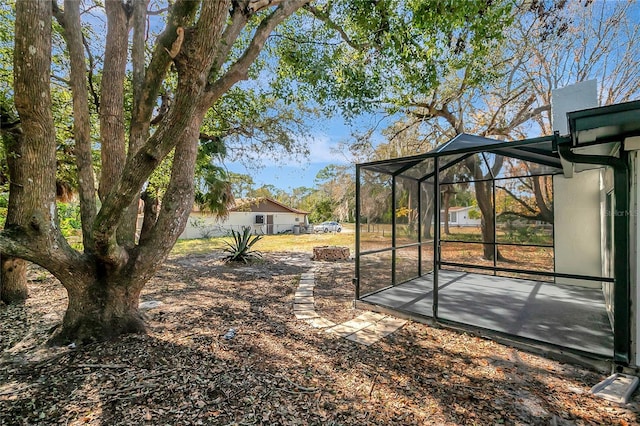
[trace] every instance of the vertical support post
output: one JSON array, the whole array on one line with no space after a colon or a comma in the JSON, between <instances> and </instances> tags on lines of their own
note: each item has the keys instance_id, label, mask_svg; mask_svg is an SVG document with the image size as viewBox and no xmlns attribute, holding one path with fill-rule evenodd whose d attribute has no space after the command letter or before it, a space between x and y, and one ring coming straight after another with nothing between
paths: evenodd
<instances>
[{"instance_id":1,"label":"vertical support post","mask_svg":"<svg viewBox=\"0 0 640 426\"><path fill-rule=\"evenodd\" d=\"M355 299L360 300L360 258L361 220L360 192L361 190L361 172L360 165L356 164L355 185L355 214L356 218L355 235Z\"/></svg>"},{"instance_id":2,"label":"vertical support post","mask_svg":"<svg viewBox=\"0 0 640 426\"><path fill-rule=\"evenodd\" d=\"M631 329L630 325L631 315L630 266L629 258L630 254L630 174L628 164L628 156L626 152L621 150L621 160L625 166L614 168L614 191L615 197L614 228L614 274L615 278L614 293L614 361L625 364L629 363L631 356Z\"/></svg>"},{"instance_id":3,"label":"vertical support post","mask_svg":"<svg viewBox=\"0 0 640 426\"><path fill-rule=\"evenodd\" d=\"M418 276L422 277L423 274L422 269L422 216L422 182L418 181L417 184L418 195L417 202L417 210L418 214L417 221L418 243Z\"/></svg>"},{"instance_id":4,"label":"vertical support post","mask_svg":"<svg viewBox=\"0 0 640 426\"><path fill-rule=\"evenodd\" d=\"M396 207L396 176L392 174L392 189L392 225L392 258L391 262L392 274L392 286L395 286L397 282L396 277Z\"/></svg>"},{"instance_id":5,"label":"vertical support post","mask_svg":"<svg viewBox=\"0 0 640 426\"><path fill-rule=\"evenodd\" d=\"M434 319L438 318L438 277L440 262L440 189L439 166L439 157L435 156L434 159L434 166L435 170L434 177L434 231L433 235L434 241L433 281L433 301L432 310Z\"/></svg>"},{"instance_id":6,"label":"vertical support post","mask_svg":"<svg viewBox=\"0 0 640 426\"><path fill-rule=\"evenodd\" d=\"M492 175L492 193L493 215L492 219L493 223L493 267L494 267L493 271L493 275L496 276L497 272L495 268L497 267L498 250L497 239L497 215L496 210L497 206L496 197L496 190L495 179Z\"/></svg>"}]
</instances>

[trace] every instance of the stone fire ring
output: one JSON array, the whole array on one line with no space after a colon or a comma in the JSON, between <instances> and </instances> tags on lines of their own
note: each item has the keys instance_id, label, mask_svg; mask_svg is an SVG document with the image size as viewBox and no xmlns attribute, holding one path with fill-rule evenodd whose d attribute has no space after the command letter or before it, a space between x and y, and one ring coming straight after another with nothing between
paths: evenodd
<instances>
[{"instance_id":1,"label":"stone fire ring","mask_svg":"<svg viewBox=\"0 0 640 426\"><path fill-rule=\"evenodd\" d=\"M313 255L312 260L317 261L328 261L349 260L350 256L349 247L329 246L320 246L313 248Z\"/></svg>"}]
</instances>

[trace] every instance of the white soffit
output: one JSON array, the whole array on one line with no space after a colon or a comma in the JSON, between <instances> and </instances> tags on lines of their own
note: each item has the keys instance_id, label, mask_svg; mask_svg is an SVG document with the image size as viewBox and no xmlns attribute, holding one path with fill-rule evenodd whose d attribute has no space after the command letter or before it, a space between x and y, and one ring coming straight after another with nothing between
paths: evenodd
<instances>
[{"instance_id":1,"label":"white soffit","mask_svg":"<svg viewBox=\"0 0 640 426\"><path fill-rule=\"evenodd\" d=\"M640 150L640 136L632 136L634 137L629 137L625 139L624 144L624 149L625 151L629 151Z\"/></svg>"}]
</instances>

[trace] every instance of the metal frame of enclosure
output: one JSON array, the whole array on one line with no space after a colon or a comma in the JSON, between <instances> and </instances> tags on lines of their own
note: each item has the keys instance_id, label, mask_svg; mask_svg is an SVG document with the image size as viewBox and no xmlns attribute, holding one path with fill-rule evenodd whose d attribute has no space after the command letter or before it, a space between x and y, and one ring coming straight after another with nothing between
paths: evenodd
<instances>
[{"instance_id":1,"label":"metal frame of enclosure","mask_svg":"<svg viewBox=\"0 0 640 426\"><path fill-rule=\"evenodd\" d=\"M640 101L567 114L571 135L564 137L558 135L508 142L462 133L433 151L419 155L365 163L356 165L356 223L355 284L356 300L429 274L433 279L432 304L432 318L440 322L438 311L439 270L452 269L478 271L485 274L554 279L576 279L602 283L613 283L614 310L613 315L613 361L625 365L629 363L631 339L630 322L629 215L623 213L629 211L630 180L627 154L623 149L611 150L605 155L587 155L577 148L601 144L621 144L625 136L640 134L637 122L630 127L629 123L637 119ZM545 176L563 173L563 163L590 164L613 168L615 205L613 215L614 234L613 273L609 276L585 275L578 273L558 273L554 265L552 270L529 269L500 264L497 254L499 246L511 244L505 241L500 242L496 234L496 180L527 176ZM460 178L452 177L445 172L465 161L481 169L481 173L468 175L463 181L475 184L481 180L473 177L485 176L486 187L492 192L493 216L482 220L493 220L493 240L480 242L494 248L493 264L484 265L453 262L442 258L442 246L448 242L440 233L441 191L443 186L460 182ZM363 178L373 176L386 179L390 188L391 236L381 247L364 247L361 240L362 228L367 224L365 208L362 204ZM397 214L399 192L398 186L411 186L415 199L416 217L418 230L415 240L408 241L400 233ZM363 288L363 275L368 272L369 262L374 254L382 258L389 269L378 275L381 285L375 288ZM491 166L500 158L514 159L524 164L522 175L506 175ZM409 252L417 260L408 266L399 264L399 254ZM432 239L424 239L422 231L423 227L433 225ZM426 198L430 198L431 214L427 218L423 211ZM475 242L452 240L461 244L479 244ZM522 244L529 246L548 247L544 244ZM424 270L423 263L430 265L431 270ZM424 259L425 253L433 259Z\"/></svg>"}]
</instances>

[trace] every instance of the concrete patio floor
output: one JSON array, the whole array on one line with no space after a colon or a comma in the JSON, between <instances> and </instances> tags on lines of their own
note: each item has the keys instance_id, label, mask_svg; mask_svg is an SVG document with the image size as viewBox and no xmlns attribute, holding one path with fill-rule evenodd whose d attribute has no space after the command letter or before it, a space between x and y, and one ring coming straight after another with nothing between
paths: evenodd
<instances>
[{"instance_id":1,"label":"concrete patio floor","mask_svg":"<svg viewBox=\"0 0 640 426\"><path fill-rule=\"evenodd\" d=\"M577 350L608 358L613 356L613 333L606 310L602 290L521 279L501 277L464 272L441 270L439 276L438 319L446 320ZM433 275L429 274L411 281L362 298L362 302L378 305L409 314L424 317L433 317Z\"/></svg>"}]
</instances>

